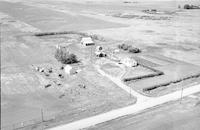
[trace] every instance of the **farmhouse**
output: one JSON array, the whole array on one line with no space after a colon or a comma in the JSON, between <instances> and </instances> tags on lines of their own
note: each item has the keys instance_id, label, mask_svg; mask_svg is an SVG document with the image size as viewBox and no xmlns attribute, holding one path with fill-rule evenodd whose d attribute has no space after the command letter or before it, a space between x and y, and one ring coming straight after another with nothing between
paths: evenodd
<instances>
[{"instance_id":1,"label":"farmhouse","mask_svg":"<svg viewBox=\"0 0 200 130\"><path fill-rule=\"evenodd\" d=\"M129 67L134 67L138 65L137 63L138 62L131 58L123 58L125 59L121 59L120 63L121 63Z\"/></svg>"},{"instance_id":2,"label":"farmhouse","mask_svg":"<svg viewBox=\"0 0 200 130\"><path fill-rule=\"evenodd\" d=\"M81 44L85 46L94 45L95 45L94 41L90 38L92 37L83 37L81 41Z\"/></svg>"}]
</instances>

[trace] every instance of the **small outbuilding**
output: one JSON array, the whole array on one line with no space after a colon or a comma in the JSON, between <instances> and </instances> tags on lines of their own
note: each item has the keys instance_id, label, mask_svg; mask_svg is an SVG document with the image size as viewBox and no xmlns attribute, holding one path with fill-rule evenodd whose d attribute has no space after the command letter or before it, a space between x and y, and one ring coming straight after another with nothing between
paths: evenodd
<instances>
[{"instance_id":1,"label":"small outbuilding","mask_svg":"<svg viewBox=\"0 0 200 130\"><path fill-rule=\"evenodd\" d=\"M134 67L138 65L137 61L131 58L123 58L125 59L121 59L120 63L121 63L129 67Z\"/></svg>"},{"instance_id":2,"label":"small outbuilding","mask_svg":"<svg viewBox=\"0 0 200 130\"><path fill-rule=\"evenodd\" d=\"M95 45L95 44L91 37L83 37L81 40L81 44L85 46L94 45Z\"/></svg>"},{"instance_id":3,"label":"small outbuilding","mask_svg":"<svg viewBox=\"0 0 200 130\"><path fill-rule=\"evenodd\" d=\"M96 56L99 57L106 57L108 55L104 52L97 51L96 53L95 51Z\"/></svg>"},{"instance_id":4,"label":"small outbuilding","mask_svg":"<svg viewBox=\"0 0 200 130\"><path fill-rule=\"evenodd\" d=\"M106 57L108 55L103 51L103 47L99 46L97 46L96 49L95 53L97 57Z\"/></svg>"}]
</instances>

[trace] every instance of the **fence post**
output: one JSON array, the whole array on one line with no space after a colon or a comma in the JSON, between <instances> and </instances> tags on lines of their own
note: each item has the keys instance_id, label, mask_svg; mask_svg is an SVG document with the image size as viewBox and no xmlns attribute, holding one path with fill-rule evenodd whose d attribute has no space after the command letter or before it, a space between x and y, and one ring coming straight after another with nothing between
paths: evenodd
<instances>
[{"instance_id":1,"label":"fence post","mask_svg":"<svg viewBox=\"0 0 200 130\"><path fill-rule=\"evenodd\" d=\"M13 130L15 130L15 124L11 125L13 126Z\"/></svg>"},{"instance_id":2,"label":"fence post","mask_svg":"<svg viewBox=\"0 0 200 130\"><path fill-rule=\"evenodd\" d=\"M182 103L183 91L183 86L181 90L181 94L180 105Z\"/></svg>"},{"instance_id":3,"label":"fence post","mask_svg":"<svg viewBox=\"0 0 200 130\"><path fill-rule=\"evenodd\" d=\"M44 120L43 109L41 109L41 114L42 122L44 122Z\"/></svg>"}]
</instances>

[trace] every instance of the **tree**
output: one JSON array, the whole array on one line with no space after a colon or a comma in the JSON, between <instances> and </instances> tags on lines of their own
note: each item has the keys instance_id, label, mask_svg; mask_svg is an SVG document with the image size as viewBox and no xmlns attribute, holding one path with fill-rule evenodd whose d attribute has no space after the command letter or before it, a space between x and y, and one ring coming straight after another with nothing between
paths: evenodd
<instances>
[{"instance_id":1,"label":"tree","mask_svg":"<svg viewBox=\"0 0 200 130\"><path fill-rule=\"evenodd\" d=\"M57 49L55 54L55 58L59 61L64 64L70 64L77 63L78 62L77 58L75 54L71 54L64 48L59 48L61 49Z\"/></svg>"},{"instance_id":2,"label":"tree","mask_svg":"<svg viewBox=\"0 0 200 130\"><path fill-rule=\"evenodd\" d=\"M136 48L130 45L125 44L121 44L117 46L119 47L118 48L123 50L126 51L130 52L131 53L138 53L142 51L138 48Z\"/></svg>"},{"instance_id":3,"label":"tree","mask_svg":"<svg viewBox=\"0 0 200 130\"><path fill-rule=\"evenodd\" d=\"M132 47L127 50L131 53L137 53L141 52L140 49Z\"/></svg>"},{"instance_id":4,"label":"tree","mask_svg":"<svg viewBox=\"0 0 200 130\"><path fill-rule=\"evenodd\" d=\"M122 45L118 45L118 47L119 49L128 50L129 46L130 47L132 46L125 44L120 44Z\"/></svg>"},{"instance_id":5,"label":"tree","mask_svg":"<svg viewBox=\"0 0 200 130\"><path fill-rule=\"evenodd\" d=\"M190 5L189 4L185 4L184 7L184 9L191 9Z\"/></svg>"}]
</instances>

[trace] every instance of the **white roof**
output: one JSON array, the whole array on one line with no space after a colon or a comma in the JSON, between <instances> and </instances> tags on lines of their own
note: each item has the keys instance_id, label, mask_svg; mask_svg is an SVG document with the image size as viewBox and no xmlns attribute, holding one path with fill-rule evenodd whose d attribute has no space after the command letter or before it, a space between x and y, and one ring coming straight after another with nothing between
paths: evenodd
<instances>
[{"instance_id":1,"label":"white roof","mask_svg":"<svg viewBox=\"0 0 200 130\"><path fill-rule=\"evenodd\" d=\"M81 41L83 43L94 43L91 38L92 37L83 37Z\"/></svg>"},{"instance_id":2,"label":"white roof","mask_svg":"<svg viewBox=\"0 0 200 130\"><path fill-rule=\"evenodd\" d=\"M121 60L121 63L125 64L125 65L130 67L135 66L137 65L137 61L131 58L125 58Z\"/></svg>"},{"instance_id":3,"label":"white roof","mask_svg":"<svg viewBox=\"0 0 200 130\"><path fill-rule=\"evenodd\" d=\"M67 65L64 67L65 73L70 74L70 72L72 68L72 67L73 66Z\"/></svg>"}]
</instances>

